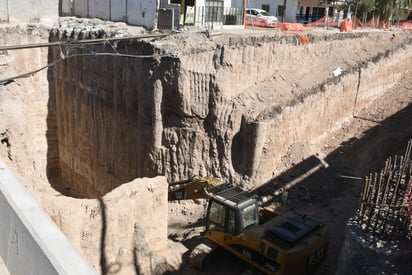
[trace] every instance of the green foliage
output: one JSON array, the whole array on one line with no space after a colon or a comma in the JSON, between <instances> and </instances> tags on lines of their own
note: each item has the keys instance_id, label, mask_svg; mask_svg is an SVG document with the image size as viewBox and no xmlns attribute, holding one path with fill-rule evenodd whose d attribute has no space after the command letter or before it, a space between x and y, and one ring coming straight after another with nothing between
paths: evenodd
<instances>
[{"instance_id":1,"label":"green foliage","mask_svg":"<svg viewBox=\"0 0 412 275\"><path fill-rule=\"evenodd\" d=\"M352 12L356 10L357 16L360 14L369 14L373 12L376 15L387 24L400 18L404 17L408 10L408 8L412 8L412 0L347 0L342 7L343 10L347 10L349 7Z\"/></svg>"},{"instance_id":2,"label":"green foliage","mask_svg":"<svg viewBox=\"0 0 412 275\"><path fill-rule=\"evenodd\" d=\"M365 13L369 13L376 9L375 4L375 0L360 0L358 4L358 10L357 10L359 14Z\"/></svg>"}]
</instances>

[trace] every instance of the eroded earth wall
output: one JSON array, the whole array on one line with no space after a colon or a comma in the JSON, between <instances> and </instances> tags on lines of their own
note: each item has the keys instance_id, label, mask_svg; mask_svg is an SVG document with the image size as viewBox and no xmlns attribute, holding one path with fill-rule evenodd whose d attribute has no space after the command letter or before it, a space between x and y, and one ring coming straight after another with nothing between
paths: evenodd
<instances>
[{"instance_id":1,"label":"eroded earth wall","mask_svg":"<svg viewBox=\"0 0 412 275\"><path fill-rule=\"evenodd\" d=\"M167 186L165 177L160 177L125 180L119 188L106 192L104 196L93 199L79 199L67 196L53 185L53 180L60 172L54 168L54 162L59 159L57 147L57 120L51 119L52 107L49 92L50 76L46 70L36 71L48 64L52 67L56 59L52 60L47 47L26 48L28 49L0 51L0 77L2 81L0 88L0 156L25 186L78 250L100 274L117 271L132 274L139 270L140 274L149 274L166 265L166 259L154 251L163 251L167 246ZM42 44L47 43L49 39L49 27L35 24L25 25L16 26L7 25L0 28L0 44L4 46Z\"/></svg>"},{"instance_id":2,"label":"eroded earth wall","mask_svg":"<svg viewBox=\"0 0 412 275\"><path fill-rule=\"evenodd\" d=\"M182 33L164 37L115 41L85 45L71 42L78 40L111 37L119 34L117 26L82 22L56 28L49 34L47 30L28 26L2 29L2 44L26 44L70 39L71 45L1 52L1 76L5 78L37 69L46 64L55 64L47 70L14 80L0 87L0 153L53 219L97 269L122 267L126 272L137 268L150 272L151 266L145 266L150 258L160 266L166 266L155 250L160 251L166 246L167 228L166 181L184 179L193 175L222 177L232 183L253 187L268 181L287 168L291 144L311 144L352 116L391 87L409 70L412 63L411 33L396 30L370 32L309 34L310 44L302 46L296 36L277 33L208 36L203 33ZM335 69L340 69L340 75L333 76Z\"/></svg>"},{"instance_id":3,"label":"eroded earth wall","mask_svg":"<svg viewBox=\"0 0 412 275\"><path fill-rule=\"evenodd\" d=\"M158 175L150 156L155 152L154 145L160 143L157 139L163 132L153 133L159 123L160 106L156 103L161 102L162 90L170 83L166 90L172 92L177 89L165 78L169 75L174 76L177 65L175 59L162 58L162 67L151 57L154 53L153 48L149 43L137 42L121 42L128 57L100 55L97 59L93 52L113 53L113 49L94 45L89 46L73 47L65 60L49 71L50 86L49 111L48 115L49 131L56 133L56 139L49 139L49 156L58 156L58 158L49 158L49 180L60 192L77 197L99 197L123 183L138 177ZM53 61L61 56L59 50L51 50L50 57ZM166 82L161 85L156 83L161 79Z\"/></svg>"},{"instance_id":4,"label":"eroded earth wall","mask_svg":"<svg viewBox=\"0 0 412 275\"><path fill-rule=\"evenodd\" d=\"M310 45L301 45L295 36L280 34L244 37L238 36L209 38L201 33L183 34L149 40L133 40L112 45L89 46L71 51L82 56L67 59L50 72L50 117L55 120L59 158L55 165L61 171L60 186L73 196L86 197L100 196L124 182L136 177L164 175L170 180L179 180L195 175L209 175L224 178L236 184L255 186L271 180L273 176L285 169L282 159L287 154L291 143L314 143L328 131L335 129L346 119L355 116L357 112L394 85L410 67L412 57L410 33L365 32L354 34L335 33L310 36ZM63 40L74 35L85 37L104 36L108 33L92 31L77 34L69 29L55 31L52 40ZM49 55L54 58L60 55L59 49L53 49ZM108 55L114 49L118 56ZM332 72L336 69L340 70L336 77ZM126 53L129 57L119 56Z\"/></svg>"}]
</instances>

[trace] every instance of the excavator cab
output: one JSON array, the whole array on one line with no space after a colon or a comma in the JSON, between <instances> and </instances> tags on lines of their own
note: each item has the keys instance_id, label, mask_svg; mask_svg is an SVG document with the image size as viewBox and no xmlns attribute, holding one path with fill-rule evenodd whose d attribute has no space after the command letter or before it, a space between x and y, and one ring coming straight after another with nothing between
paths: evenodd
<instances>
[{"instance_id":1,"label":"excavator cab","mask_svg":"<svg viewBox=\"0 0 412 275\"><path fill-rule=\"evenodd\" d=\"M310 273L317 268L325 258L328 240L328 230L326 226L312 219L294 213L288 209L275 204L264 206L257 196L238 187L229 185L217 179L206 177L204 178L197 178L169 183L169 200L196 199L201 198L208 199L208 205L205 219L206 229L206 241L200 244L191 252L189 259L193 265L201 268L204 264L206 256L219 246L229 251L261 271L270 274L294 274L298 275Z\"/></svg>"},{"instance_id":2,"label":"excavator cab","mask_svg":"<svg viewBox=\"0 0 412 275\"><path fill-rule=\"evenodd\" d=\"M251 196L246 192L237 187L232 187L218 193L213 199L212 197L209 201L206 217L206 232L213 231L219 231L229 233L234 235L238 235L244 231L249 226L259 223L259 207L257 199L255 196Z\"/></svg>"},{"instance_id":3,"label":"excavator cab","mask_svg":"<svg viewBox=\"0 0 412 275\"><path fill-rule=\"evenodd\" d=\"M206 238L215 244L231 252L261 271L270 274L308 274L314 271L325 258L328 239L327 229L324 225L304 216L293 213L287 209L274 205L272 209L268 207L262 208L259 204L258 197L237 187L220 186L209 189L216 196L210 197L206 215Z\"/></svg>"}]
</instances>

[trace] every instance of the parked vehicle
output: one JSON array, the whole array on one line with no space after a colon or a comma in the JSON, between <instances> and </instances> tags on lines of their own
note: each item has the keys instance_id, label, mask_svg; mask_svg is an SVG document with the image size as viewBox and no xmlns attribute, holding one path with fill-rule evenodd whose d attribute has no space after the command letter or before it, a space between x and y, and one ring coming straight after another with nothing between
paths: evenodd
<instances>
[{"instance_id":1,"label":"parked vehicle","mask_svg":"<svg viewBox=\"0 0 412 275\"><path fill-rule=\"evenodd\" d=\"M245 25L249 26L270 27L275 27L278 25L278 21L277 17L270 15L267 11L260 9L251 8L247 8L246 11L245 21Z\"/></svg>"}]
</instances>

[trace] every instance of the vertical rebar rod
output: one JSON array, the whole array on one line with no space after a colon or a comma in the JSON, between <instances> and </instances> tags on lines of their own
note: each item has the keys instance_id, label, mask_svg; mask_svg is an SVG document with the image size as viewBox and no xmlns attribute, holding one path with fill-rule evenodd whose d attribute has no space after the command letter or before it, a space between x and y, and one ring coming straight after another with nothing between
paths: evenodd
<instances>
[{"instance_id":1,"label":"vertical rebar rod","mask_svg":"<svg viewBox=\"0 0 412 275\"><path fill-rule=\"evenodd\" d=\"M359 207L357 213L357 219L361 224L363 229L369 231L373 237L378 236L386 236L390 239L401 237L408 237L412 238L412 228L411 224L412 220L412 181L411 177L412 167L411 163L412 139L409 141L404 155L400 156L389 157L386 161L383 169L378 173L371 174L365 178L365 184L361 195Z\"/></svg>"}]
</instances>

